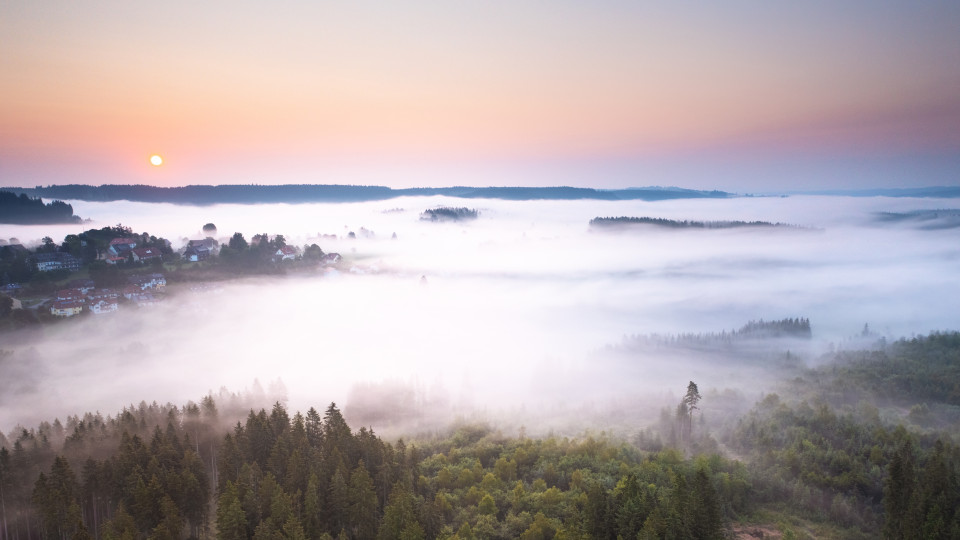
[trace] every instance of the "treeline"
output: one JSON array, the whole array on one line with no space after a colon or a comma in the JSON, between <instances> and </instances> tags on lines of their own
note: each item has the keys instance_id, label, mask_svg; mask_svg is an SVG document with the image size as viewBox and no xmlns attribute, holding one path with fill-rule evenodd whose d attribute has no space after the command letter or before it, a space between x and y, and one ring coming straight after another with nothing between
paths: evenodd
<instances>
[{"instance_id":1,"label":"treeline","mask_svg":"<svg viewBox=\"0 0 960 540\"><path fill-rule=\"evenodd\" d=\"M830 374L819 382L820 391L833 403L839 405L859 403L862 399L897 405L925 404L930 407L942 409L946 406L951 406L943 412L952 413L951 420L960 422L960 409L949 408L960 408L960 332L933 332L928 335L899 340L889 344L880 343L880 347L873 350L841 351L834 356L835 363L831 368Z\"/></svg>"},{"instance_id":2,"label":"treeline","mask_svg":"<svg viewBox=\"0 0 960 540\"><path fill-rule=\"evenodd\" d=\"M196 185L177 187L160 187L145 185L63 185L39 186L32 188L13 188L18 192L51 198L94 201L128 200L142 202L205 205L231 203L238 204L379 201L398 197L438 195L463 198L485 198L511 200L656 200L696 198L727 198L733 195L720 191L705 191L668 187L656 187L637 189L603 190L562 186L552 187L469 187L459 186L451 187L394 189L383 186L301 184L297 185Z\"/></svg>"},{"instance_id":3,"label":"treeline","mask_svg":"<svg viewBox=\"0 0 960 540\"><path fill-rule=\"evenodd\" d=\"M17 194L13 192L2 190L0 194L0 223L21 224L45 224L78 223L82 221L80 217L73 215L73 206L60 200L56 200L45 204L40 197L33 198L23 193Z\"/></svg>"},{"instance_id":4,"label":"treeline","mask_svg":"<svg viewBox=\"0 0 960 540\"><path fill-rule=\"evenodd\" d=\"M772 339L785 338L812 339L812 331L809 318L800 318L787 318L769 321L760 320L756 321L750 321L739 329L729 331L698 333L660 334L633 335L626 338L622 347L630 348L644 345L686 347L725 345L730 345L739 341Z\"/></svg>"},{"instance_id":5,"label":"treeline","mask_svg":"<svg viewBox=\"0 0 960 540\"><path fill-rule=\"evenodd\" d=\"M125 410L113 420L94 415L68 419L67 426L45 424L35 431L21 430L10 448L0 448L1 529L4 539L65 538L203 538L243 539L284 538L637 538L723 538L729 518L744 510L751 490L745 467L715 455L690 460L674 449L650 454L605 437L528 439L507 437L484 426L463 425L446 437L427 440L419 446L385 442L365 427L353 432L333 403L322 416L314 409L290 417L283 405L252 411L223 436L222 416L212 398L184 408L149 406Z\"/></svg>"},{"instance_id":6,"label":"treeline","mask_svg":"<svg viewBox=\"0 0 960 540\"><path fill-rule=\"evenodd\" d=\"M642 217L622 217L597 217L590 220L589 225L593 228L608 228L625 227L637 225L650 225L660 227L678 229L722 229L746 227L796 227L796 226L780 223L774 223L762 221L702 221L674 220L662 218Z\"/></svg>"},{"instance_id":7,"label":"treeline","mask_svg":"<svg viewBox=\"0 0 960 540\"><path fill-rule=\"evenodd\" d=\"M0 528L3 540L42 538L160 538L211 537L237 539L300 538L724 538L738 522L775 524L786 537L898 538L960 538L960 451L956 423L931 426L906 410L922 399L932 411L951 406L950 384L956 385L960 332L904 340L869 351L834 355L840 361L802 370L746 413L716 420L718 394L703 395L692 380L676 407L663 409L659 426L640 431L633 445L604 435L541 438L509 437L485 425L465 424L410 444L386 442L369 429L352 430L335 405L290 416L279 402L269 408L249 407L253 402L222 395L182 407L140 404L112 418L89 414L0 437ZM915 390L894 397L904 380ZM892 394L872 401L871 389Z\"/></svg>"},{"instance_id":8,"label":"treeline","mask_svg":"<svg viewBox=\"0 0 960 540\"><path fill-rule=\"evenodd\" d=\"M881 212L874 214L876 221L882 223L900 223L913 224L922 229L931 230L951 229L960 227L960 209L937 209L933 210L917 210L909 212Z\"/></svg>"},{"instance_id":9,"label":"treeline","mask_svg":"<svg viewBox=\"0 0 960 540\"><path fill-rule=\"evenodd\" d=\"M911 433L901 426L894 428L881 422L875 408L863 403L858 411L838 410L823 402L791 404L783 403L776 394L770 394L725 437L726 444L747 456L751 465L755 504L770 504L815 521L826 521L846 529L847 537L874 538L882 534L887 538L947 539L960 537L960 448L936 435Z\"/></svg>"},{"instance_id":10,"label":"treeline","mask_svg":"<svg viewBox=\"0 0 960 540\"><path fill-rule=\"evenodd\" d=\"M426 210L421 214L421 220L428 221L458 221L476 219L479 214L477 210L464 207L439 207Z\"/></svg>"},{"instance_id":11,"label":"treeline","mask_svg":"<svg viewBox=\"0 0 960 540\"><path fill-rule=\"evenodd\" d=\"M960 404L957 391L960 372L960 333L950 332L901 340L872 350L835 352L822 367L809 369L784 384L781 394L769 394L722 436L723 441L751 463L755 503L778 506L811 520L830 522L846 528L848 537L923 538L960 538L960 449L957 445Z\"/></svg>"},{"instance_id":12,"label":"treeline","mask_svg":"<svg viewBox=\"0 0 960 540\"><path fill-rule=\"evenodd\" d=\"M217 454L226 426L266 399L266 394L255 385L254 391L243 395L220 392L216 400L210 394L197 404L191 402L182 407L143 403L125 408L114 417L91 413L67 418L65 424L44 422L36 429L19 428L8 438L0 433L0 536L5 540L88 538L129 539L198 537L207 527L211 499L217 475Z\"/></svg>"}]
</instances>

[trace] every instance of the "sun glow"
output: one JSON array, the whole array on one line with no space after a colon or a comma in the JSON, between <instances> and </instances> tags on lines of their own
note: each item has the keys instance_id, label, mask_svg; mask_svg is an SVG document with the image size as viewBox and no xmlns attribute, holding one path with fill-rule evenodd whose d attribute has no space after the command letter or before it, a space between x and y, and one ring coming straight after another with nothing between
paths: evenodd
<instances>
[{"instance_id":1,"label":"sun glow","mask_svg":"<svg viewBox=\"0 0 960 540\"><path fill-rule=\"evenodd\" d=\"M152 165L156 167L162 166L163 162L163 158L159 155L154 154L150 156L149 160L151 164Z\"/></svg>"}]
</instances>

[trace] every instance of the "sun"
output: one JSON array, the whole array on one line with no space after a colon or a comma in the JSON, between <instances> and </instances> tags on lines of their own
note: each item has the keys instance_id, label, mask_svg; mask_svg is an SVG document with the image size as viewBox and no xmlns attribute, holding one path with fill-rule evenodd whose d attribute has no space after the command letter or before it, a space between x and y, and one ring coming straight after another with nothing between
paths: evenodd
<instances>
[{"instance_id":1,"label":"sun","mask_svg":"<svg viewBox=\"0 0 960 540\"><path fill-rule=\"evenodd\" d=\"M162 166L163 162L163 158L159 155L155 154L150 156L149 160L151 164L152 165L156 167Z\"/></svg>"}]
</instances>

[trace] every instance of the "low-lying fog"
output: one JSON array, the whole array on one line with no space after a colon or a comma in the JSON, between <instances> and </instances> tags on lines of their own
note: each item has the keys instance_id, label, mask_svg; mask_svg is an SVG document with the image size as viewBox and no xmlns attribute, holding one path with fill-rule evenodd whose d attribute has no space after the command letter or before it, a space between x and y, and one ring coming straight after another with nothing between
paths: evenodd
<instances>
[{"instance_id":1,"label":"low-lying fog","mask_svg":"<svg viewBox=\"0 0 960 540\"><path fill-rule=\"evenodd\" d=\"M233 391L282 379L293 410L335 402L359 412L370 394L391 388L444 414L534 410L543 418L589 408L621 408L638 396L680 395L692 378L704 389L732 387L748 393L764 391L765 369L736 359L680 362L676 353L652 350L603 359L602 349L632 335L731 331L751 320L809 317L814 339L789 347L809 360L869 326L889 339L960 327L960 228L931 229L877 219L877 213L959 207L957 200L815 197L648 202L467 200L439 198L409 198L370 203L192 207L161 204L71 202L77 215L94 220L79 226L3 226L0 236L29 242L119 223L171 240L177 248L212 221L223 241L235 232L281 234L294 245L316 242L326 252L340 252L358 271L277 277L265 276L226 283L215 293L172 292L161 306L87 318L48 328L44 342L0 344L15 353L0 362L0 431L95 409L111 415L126 404L150 401L185 403L224 386ZM600 216L644 216L684 220L758 220L796 225L801 228L667 230L643 227L623 232L590 231L588 220ZM422 211L439 205L477 208L481 217L469 222L431 223L418 220Z\"/></svg>"}]
</instances>

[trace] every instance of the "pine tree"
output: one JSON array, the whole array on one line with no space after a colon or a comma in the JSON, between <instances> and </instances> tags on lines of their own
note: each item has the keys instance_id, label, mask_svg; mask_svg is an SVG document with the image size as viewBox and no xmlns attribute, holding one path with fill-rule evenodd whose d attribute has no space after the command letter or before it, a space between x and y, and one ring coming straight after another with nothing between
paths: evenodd
<instances>
[{"instance_id":1,"label":"pine tree","mask_svg":"<svg viewBox=\"0 0 960 540\"><path fill-rule=\"evenodd\" d=\"M883 532L885 538L898 539L913 538L917 532L910 527L909 522L912 501L914 497L915 485L913 447L908 437L900 446L895 453L888 468L888 476L884 483L884 498L885 520Z\"/></svg>"},{"instance_id":2,"label":"pine tree","mask_svg":"<svg viewBox=\"0 0 960 540\"><path fill-rule=\"evenodd\" d=\"M225 491L219 497L217 512L217 528L219 540L247 540L247 525L246 516L241 506L236 486L228 480Z\"/></svg>"},{"instance_id":3,"label":"pine tree","mask_svg":"<svg viewBox=\"0 0 960 540\"><path fill-rule=\"evenodd\" d=\"M724 527L716 492L704 468L699 468L695 474L693 488L690 513L691 517L691 532L695 538L707 540L715 539L720 540L724 539Z\"/></svg>"},{"instance_id":4,"label":"pine tree","mask_svg":"<svg viewBox=\"0 0 960 540\"><path fill-rule=\"evenodd\" d=\"M329 523L334 531L338 531L346 527L348 502L348 491L345 467L341 461L331 478L329 487L328 498Z\"/></svg>"},{"instance_id":5,"label":"pine tree","mask_svg":"<svg viewBox=\"0 0 960 540\"><path fill-rule=\"evenodd\" d=\"M378 521L378 504L373 482L362 459L357 466L351 474L347 497L348 504L346 521L355 538L362 539L373 539L376 535L376 525Z\"/></svg>"},{"instance_id":6,"label":"pine tree","mask_svg":"<svg viewBox=\"0 0 960 540\"><path fill-rule=\"evenodd\" d=\"M81 511L77 500L78 488L76 477L65 458L58 456L53 461L49 476L41 473L36 481L32 498L33 502L39 510L43 525L48 533L62 539L69 538L75 531L75 524L81 520Z\"/></svg>"},{"instance_id":7,"label":"pine tree","mask_svg":"<svg viewBox=\"0 0 960 540\"><path fill-rule=\"evenodd\" d=\"M385 509L383 521L378 534L379 540L393 540L416 535L418 527L422 536L422 529L417 520L417 513L415 500L408 487L398 482L393 488L389 497L389 503Z\"/></svg>"},{"instance_id":8,"label":"pine tree","mask_svg":"<svg viewBox=\"0 0 960 540\"><path fill-rule=\"evenodd\" d=\"M310 538L318 538L323 531L321 521L321 506L319 492L319 482L316 473L311 473L309 477L306 490L304 495L303 528L306 535Z\"/></svg>"}]
</instances>

